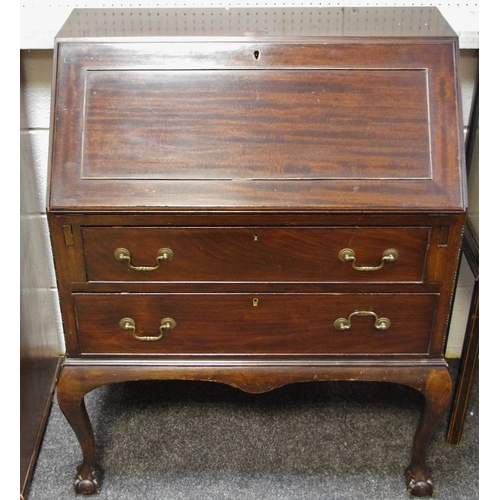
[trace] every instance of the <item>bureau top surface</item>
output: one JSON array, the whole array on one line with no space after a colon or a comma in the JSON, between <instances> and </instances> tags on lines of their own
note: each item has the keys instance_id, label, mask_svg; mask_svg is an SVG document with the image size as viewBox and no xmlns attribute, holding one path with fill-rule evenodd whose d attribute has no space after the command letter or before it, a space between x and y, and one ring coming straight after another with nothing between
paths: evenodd
<instances>
[{"instance_id":1,"label":"bureau top surface","mask_svg":"<svg viewBox=\"0 0 500 500\"><path fill-rule=\"evenodd\" d=\"M55 55L51 145L49 210L273 210L284 211L321 210L464 211L465 204L462 131L459 92L456 39L437 9L380 9L241 9L140 11L136 10L75 10L61 31Z\"/></svg>"},{"instance_id":2,"label":"bureau top surface","mask_svg":"<svg viewBox=\"0 0 500 500\"><path fill-rule=\"evenodd\" d=\"M172 37L176 38L207 37L258 39L266 38L353 37L453 37L457 36L436 7L421 7L415 8L397 7L395 8L273 8L157 9L75 9L57 35L57 39L85 38Z\"/></svg>"}]
</instances>

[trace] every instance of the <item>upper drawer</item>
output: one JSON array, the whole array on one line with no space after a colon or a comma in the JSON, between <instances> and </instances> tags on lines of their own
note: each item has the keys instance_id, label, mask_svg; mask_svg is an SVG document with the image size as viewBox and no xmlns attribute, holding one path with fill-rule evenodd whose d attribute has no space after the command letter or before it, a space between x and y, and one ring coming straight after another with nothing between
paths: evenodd
<instances>
[{"instance_id":1,"label":"upper drawer","mask_svg":"<svg viewBox=\"0 0 500 500\"><path fill-rule=\"evenodd\" d=\"M271 227L227 228L136 228L84 227L82 231L87 279L91 281L149 281L280 282L423 282L429 233L429 228L360 228L356 227L322 228L303 227L297 228Z\"/></svg>"},{"instance_id":2,"label":"upper drawer","mask_svg":"<svg viewBox=\"0 0 500 500\"><path fill-rule=\"evenodd\" d=\"M50 209L178 208L266 208L288 210L309 208L326 209L433 209L462 210L461 149L454 41L442 40L429 43L357 43L348 41L327 43L199 43L59 43L57 53Z\"/></svg>"}]
</instances>

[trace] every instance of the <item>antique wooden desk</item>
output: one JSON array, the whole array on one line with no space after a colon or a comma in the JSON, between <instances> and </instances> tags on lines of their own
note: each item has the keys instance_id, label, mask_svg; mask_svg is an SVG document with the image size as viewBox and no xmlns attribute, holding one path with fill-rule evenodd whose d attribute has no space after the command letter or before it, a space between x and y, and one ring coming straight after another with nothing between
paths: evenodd
<instances>
[{"instance_id":1,"label":"antique wooden desk","mask_svg":"<svg viewBox=\"0 0 500 500\"><path fill-rule=\"evenodd\" d=\"M80 441L84 458L75 480L76 493L93 493L101 489L93 433L84 405L84 394L101 385L132 380L194 380L222 382L256 394L294 382L346 380L395 382L416 388L426 398L405 477L410 494L429 495L434 488L425 457L433 432L450 401L451 381L443 354L465 215L462 130L457 71L457 38L436 9L159 10L75 10L56 38L55 51L48 214L68 353L58 385L58 402Z\"/></svg>"}]
</instances>

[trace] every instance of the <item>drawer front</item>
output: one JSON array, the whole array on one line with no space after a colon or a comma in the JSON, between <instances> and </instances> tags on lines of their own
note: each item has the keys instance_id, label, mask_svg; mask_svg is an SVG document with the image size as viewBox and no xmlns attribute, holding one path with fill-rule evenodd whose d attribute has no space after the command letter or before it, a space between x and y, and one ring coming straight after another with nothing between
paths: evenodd
<instances>
[{"instance_id":1,"label":"drawer front","mask_svg":"<svg viewBox=\"0 0 500 500\"><path fill-rule=\"evenodd\" d=\"M232 354L279 355L324 355L333 354L368 355L426 354L428 350L437 296L432 294L210 294L74 294L73 298L77 321L80 347L83 354L155 354L162 355L201 354L228 355Z\"/></svg>"},{"instance_id":2,"label":"drawer front","mask_svg":"<svg viewBox=\"0 0 500 500\"><path fill-rule=\"evenodd\" d=\"M376 282L423 282L429 234L429 228L316 228L308 227L294 228L272 227L224 228L136 228L84 227L83 236L87 280L96 282L117 281L190 282ZM343 249L342 259L338 256ZM393 248L397 253L390 254Z\"/></svg>"}]
</instances>

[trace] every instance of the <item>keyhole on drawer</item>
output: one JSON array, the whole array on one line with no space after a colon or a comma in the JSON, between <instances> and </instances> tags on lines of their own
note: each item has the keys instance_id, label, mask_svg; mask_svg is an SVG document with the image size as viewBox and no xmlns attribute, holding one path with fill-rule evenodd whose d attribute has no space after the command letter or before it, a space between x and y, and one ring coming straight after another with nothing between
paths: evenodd
<instances>
[{"instance_id":1,"label":"keyhole on drawer","mask_svg":"<svg viewBox=\"0 0 500 500\"><path fill-rule=\"evenodd\" d=\"M257 307L259 302L259 299L257 298L253 298L252 302L254 307Z\"/></svg>"},{"instance_id":2,"label":"keyhole on drawer","mask_svg":"<svg viewBox=\"0 0 500 500\"><path fill-rule=\"evenodd\" d=\"M259 237L259 234L258 233L254 233L253 237L253 241L258 241Z\"/></svg>"},{"instance_id":3,"label":"keyhole on drawer","mask_svg":"<svg viewBox=\"0 0 500 500\"><path fill-rule=\"evenodd\" d=\"M260 58L260 51L256 50L253 53L254 58L255 60L259 60Z\"/></svg>"}]
</instances>

